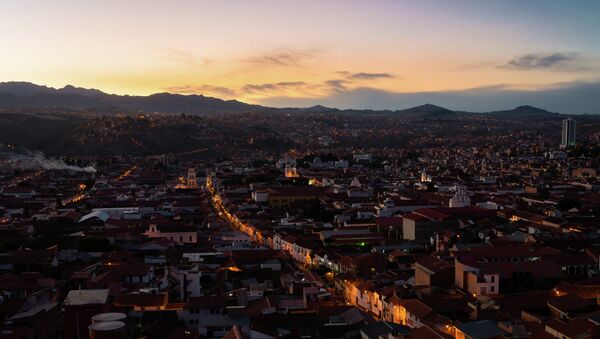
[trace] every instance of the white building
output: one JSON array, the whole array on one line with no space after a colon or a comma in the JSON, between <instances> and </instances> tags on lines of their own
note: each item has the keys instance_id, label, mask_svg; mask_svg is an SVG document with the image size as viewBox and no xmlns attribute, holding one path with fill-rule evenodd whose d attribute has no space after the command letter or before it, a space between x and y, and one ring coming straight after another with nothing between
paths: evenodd
<instances>
[{"instance_id":1,"label":"white building","mask_svg":"<svg viewBox=\"0 0 600 339\"><path fill-rule=\"evenodd\" d=\"M564 148L576 145L576 121L570 118L568 118L562 121L562 132L561 147Z\"/></svg>"},{"instance_id":2,"label":"white building","mask_svg":"<svg viewBox=\"0 0 600 339\"><path fill-rule=\"evenodd\" d=\"M454 195L450 200L449 203L449 207L451 208L466 207L471 205L471 200L467 192L465 187L461 185L456 185L455 188L456 193Z\"/></svg>"},{"instance_id":3,"label":"white building","mask_svg":"<svg viewBox=\"0 0 600 339\"><path fill-rule=\"evenodd\" d=\"M192 264L188 265L178 265L171 268L169 273L170 277L177 281L179 284L179 294L182 300L186 300L191 297L197 297L202 295L201 285L200 280L202 273L199 269L198 264Z\"/></svg>"}]
</instances>

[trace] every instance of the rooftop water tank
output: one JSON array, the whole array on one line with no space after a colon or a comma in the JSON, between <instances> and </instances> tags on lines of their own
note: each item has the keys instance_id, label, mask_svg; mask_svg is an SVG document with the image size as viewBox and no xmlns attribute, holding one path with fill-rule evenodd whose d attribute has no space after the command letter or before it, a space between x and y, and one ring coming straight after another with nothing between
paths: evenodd
<instances>
[{"instance_id":1,"label":"rooftop water tank","mask_svg":"<svg viewBox=\"0 0 600 339\"><path fill-rule=\"evenodd\" d=\"M99 322L93 323L88 327L90 339L121 339L125 338L125 323L121 321L106 321L104 322Z\"/></svg>"}]
</instances>

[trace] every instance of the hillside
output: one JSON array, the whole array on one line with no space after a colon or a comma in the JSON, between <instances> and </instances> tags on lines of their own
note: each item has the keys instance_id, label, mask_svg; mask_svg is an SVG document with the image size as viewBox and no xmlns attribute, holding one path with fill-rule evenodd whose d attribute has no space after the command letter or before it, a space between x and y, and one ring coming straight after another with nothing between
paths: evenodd
<instances>
[{"instance_id":1,"label":"hillside","mask_svg":"<svg viewBox=\"0 0 600 339\"><path fill-rule=\"evenodd\" d=\"M0 83L0 108L26 107L35 108L59 108L76 111L96 111L106 113L122 111L135 113L141 112L178 113L192 114L239 113L254 111L261 108L261 106L248 104L233 100L226 100L198 95L184 95L165 93L160 93L147 96L124 96L107 94L95 89L86 89L69 86L59 89L22 82Z\"/></svg>"}]
</instances>

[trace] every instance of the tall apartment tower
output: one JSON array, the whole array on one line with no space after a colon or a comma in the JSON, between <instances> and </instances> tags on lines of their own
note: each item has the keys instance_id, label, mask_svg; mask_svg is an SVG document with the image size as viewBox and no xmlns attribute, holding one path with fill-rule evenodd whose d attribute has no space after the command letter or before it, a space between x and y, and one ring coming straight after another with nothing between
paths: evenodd
<instances>
[{"instance_id":1,"label":"tall apartment tower","mask_svg":"<svg viewBox=\"0 0 600 339\"><path fill-rule=\"evenodd\" d=\"M575 145L576 141L576 121L570 118L568 118L562 121L562 132L561 147L566 148Z\"/></svg>"}]
</instances>

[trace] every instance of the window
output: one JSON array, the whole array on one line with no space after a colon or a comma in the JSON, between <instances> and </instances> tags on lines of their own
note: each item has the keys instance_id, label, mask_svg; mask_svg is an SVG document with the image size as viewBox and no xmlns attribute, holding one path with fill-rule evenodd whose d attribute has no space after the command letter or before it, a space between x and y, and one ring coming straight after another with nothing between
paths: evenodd
<instances>
[{"instance_id":1,"label":"window","mask_svg":"<svg viewBox=\"0 0 600 339\"><path fill-rule=\"evenodd\" d=\"M495 277L493 274L491 277L491 282L494 283L495 283Z\"/></svg>"},{"instance_id":2,"label":"window","mask_svg":"<svg viewBox=\"0 0 600 339\"><path fill-rule=\"evenodd\" d=\"M492 285L490 288L490 292L493 293L495 293L495 286Z\"/></svg>"}]
</instances>

